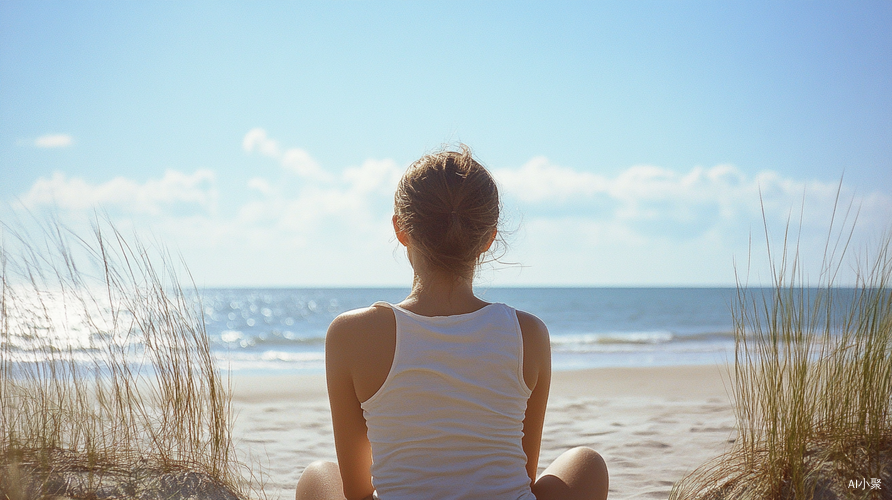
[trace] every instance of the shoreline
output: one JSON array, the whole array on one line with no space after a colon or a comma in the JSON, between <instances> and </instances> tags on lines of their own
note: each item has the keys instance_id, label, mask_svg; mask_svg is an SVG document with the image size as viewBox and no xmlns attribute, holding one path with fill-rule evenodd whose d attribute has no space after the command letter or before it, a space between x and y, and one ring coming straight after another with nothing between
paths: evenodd
<instances>
[{"instance_id":1,"label":"shoreline","mask_svg":"<svg viewBox=\"0 0 892 500\"><path fill-rule=\"evenodd\" d=\"M553 372L539 465L540 471L566 449L582 445L594 448L604 456L611 474L610 499L666 499L673 484L695 468L725 451L734 437L734 417L727 388L729 372L726 366L717 364L657 367L599 368ZM332 432L324 374L263 375L233 374L230 379L232 386L232 407L236 417L233 433L239 455L256 468L265 483L264 490L270 498L293 498L293 488L304 467L315 460L335 460Z\"/></svg>"}]
</instances>

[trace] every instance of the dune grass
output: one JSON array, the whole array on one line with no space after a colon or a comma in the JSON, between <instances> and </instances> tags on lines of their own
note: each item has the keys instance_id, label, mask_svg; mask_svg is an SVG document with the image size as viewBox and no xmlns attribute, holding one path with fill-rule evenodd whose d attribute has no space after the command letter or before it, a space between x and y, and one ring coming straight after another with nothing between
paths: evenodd
<instances>
[{"instance_id":1,"label":"dune grass","mask_svg":"<svg viewBox=\"0 0 892 500\"><path fill-rule=\"evenodd\" d=\"M822 271L817 284L809 283L801 269L798 246L792 246L788 223L778 258L769 244L772 287L754 290L739 284L736 303L732 305L736 345L730 388L737 424L737 436L729 452L702 467L674 486L670 499L733 499L892 498L892 288L892 237L883 238L872 256L856 261L857 281L853 289L834 286L852 231L838 233L836 238L828 238ZM867 486L873 479L880 479L880 490Z\"/></svg>"},{"instance_id":2,"label":"dune grass","mask_svg":"<svg viewBox=\"0 0 892 500\"><path fill-rule=\"evenodd\" d=\"M39 236L4 225L0 250L0 498L24 495L22 474L45 478L60 471L104 472L117 471L127 475L136 470L157 472L197 471L244 497L249 486L241 479L242 466L236 461L231 433L232 420L228 388L215 365L206 334L199 297L194 288L183 289L177 268L184 269L163 250L145 245L134 237L125 238L110 222L96 218L91 236L82 238L59 223L42 224Z\"/></svg>"}]
</instances>

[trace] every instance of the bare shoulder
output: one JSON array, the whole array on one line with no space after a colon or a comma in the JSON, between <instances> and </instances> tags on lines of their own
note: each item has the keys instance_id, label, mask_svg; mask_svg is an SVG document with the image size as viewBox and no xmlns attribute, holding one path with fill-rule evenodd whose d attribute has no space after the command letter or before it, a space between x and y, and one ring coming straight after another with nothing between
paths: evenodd
<instances>
[{"instance_id":1,"label":"bare shoulder","mask_svg":"<svg viewBox=\"0 0 892 500\"><path fill-rule=\"evenodd\" d=\"M326 343L335 342L351 342L374 333L388 330L395 322L392 310L386 306L377 304L367 307L348 311L337 316L330 325L326 337Z\"/></svg>"},{"instance_id":2,"label":"bare shoulder","mask_svg":"<svg viewBox=\"0 0 892 500\"><path fill-rule=\"evenodd\" d=\"M549 336L547 328L543 321L534 315L520 310L516 310L518 320L524 339L525 343L529 341L539 344L549 345Z\"/></svg>"},{"instance_id":3,"label":"bare shoulder","mask_svg":"<svg viewBox=\"0 0 892 500\"><path fill-rule=\"evenodd\" d=\"M546 390L550 380L551 359L549 335L546 325L538 317L526 312L518 310L516 312L523 339L523 365L524 379L528 388L533 389L540 386L539 382L544 381Z\"/></svg>"},{"instance_id":4,"label":"bare shoulder","mask_svg":"<svg viewBox=\"0 0 892 500\"><path fill-rule=\"evenodd\" d=\"M373 306L348 311L339 315L333 320L328 329L325 342L327 354L335 352L342 353L358 350L360 352L370 344L380 343L383 337L391 336L395 328L395 320L392 310L384 305L371 305Z\"/></svg>"},{"instance_id":5,"label":"bare shoulder","mask_svg":"<svg viewBox=\"0 0 892 500\"><path fill-rule=\"evenodd\" d=\"M394 356L396 341L396 321L392 310L385 305L374 305L369 307L346 312L334 319L327 332L325 349L326 371L330 379L348 380L359 403L366 400L379 389L388 375Z\"/></svg>"}]
</instances>

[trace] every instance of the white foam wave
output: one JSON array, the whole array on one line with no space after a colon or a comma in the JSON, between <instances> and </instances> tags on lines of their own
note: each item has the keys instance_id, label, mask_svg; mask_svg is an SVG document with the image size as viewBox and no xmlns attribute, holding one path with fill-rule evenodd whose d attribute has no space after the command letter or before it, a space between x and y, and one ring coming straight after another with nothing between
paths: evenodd
<instances>
[{"instance_id":1,"label":"white foam wave","mask_svg":"<svg viewBox=\"0 0 892 500\"><path fill-rule=\"evenodd\" d=\"M551 339L552 346L593 345L626 344L657 344L671 342L675 337L671 332L665 331L646 331L642 332L620 332L598 333L571 334L553 335Z\"/></svg>"}]
</instances>

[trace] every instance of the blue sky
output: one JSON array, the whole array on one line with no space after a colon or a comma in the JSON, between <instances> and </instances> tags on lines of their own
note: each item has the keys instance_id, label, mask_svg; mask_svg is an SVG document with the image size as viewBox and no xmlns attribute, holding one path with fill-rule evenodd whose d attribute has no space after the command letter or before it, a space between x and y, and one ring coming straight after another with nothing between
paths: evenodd
<instances>
[{"instance_id":1,"label":"blue sky","mask_svg":"<svg viewBox=\"0 0 892 500\"><path fill-rule=\"evenodd\" d=\"M892 29L892 5L888 2L448 2L0 2L0 197L6 219L23 210L54 210L77 226L99 206L121 226L158 237L185 257L200 285L405 285L411 273L389 230L392 188L409 162L443 143L466 142L495 174L504 194L509 246L504 260L519 264L481 273L485 285L733 285L735 261L747 260L750 233L761 232L760 188L771 230L780 231L789 214L803 210L803 254L822 251L838 182L844 172L843 199L860 208L855 248L869 248L892 221ZM766 270L760 246L754 253L757 273Z\"/></svg>"}]
</instances>

